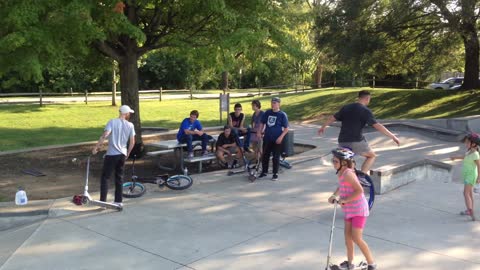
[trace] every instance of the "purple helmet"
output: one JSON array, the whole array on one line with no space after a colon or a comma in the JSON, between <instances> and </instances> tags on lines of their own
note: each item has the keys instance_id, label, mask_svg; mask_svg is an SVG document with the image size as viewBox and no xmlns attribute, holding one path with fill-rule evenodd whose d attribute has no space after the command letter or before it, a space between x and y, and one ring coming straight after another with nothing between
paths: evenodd
<instances>
[{"instance_id":1,"label":"purple helmet","mask_svg":"<svg viewBox=\"0 0 480 270\"><path fill-rule=\"evenodd\" d=\"M465 141L467 139L472 142L479 146L480 146L480 135L476 133L472 132L468 133L464 138L463 141Z\"/></svg>"}]
</instances>

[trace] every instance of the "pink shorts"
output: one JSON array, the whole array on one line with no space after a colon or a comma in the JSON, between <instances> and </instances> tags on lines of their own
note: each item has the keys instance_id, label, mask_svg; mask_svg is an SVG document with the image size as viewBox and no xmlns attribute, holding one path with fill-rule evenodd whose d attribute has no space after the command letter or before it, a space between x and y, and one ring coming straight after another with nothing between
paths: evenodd
<instances>
[{"instance_id":1,"label":"pink shorts","mask_svg":"<svg viewBox=\"0 0 480 270\"><path fill-rule=\"evenodd\" d=\"M365 216L354 216L356 217L352 217L344 220L346 221L344 222L351 222L353 228L362 229L364 228L367 220L367 217Z\"/></svg>"}]
</instances>

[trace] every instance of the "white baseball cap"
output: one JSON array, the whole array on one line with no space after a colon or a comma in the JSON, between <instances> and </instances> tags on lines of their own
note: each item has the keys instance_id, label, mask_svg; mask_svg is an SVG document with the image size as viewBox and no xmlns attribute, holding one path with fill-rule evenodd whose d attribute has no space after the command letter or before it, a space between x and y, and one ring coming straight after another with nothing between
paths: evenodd
<instances>
[{"instance_id":1,"label":"white baseball cap","mask_svg":"<svg viewBox=\"0 0 480 270\"><path fill-rule=\"evenodd\" d=\"M122 105L119 110L121 114L134 113L134 109L133 111L128 105Z\"/></svg>"}]
</instances>

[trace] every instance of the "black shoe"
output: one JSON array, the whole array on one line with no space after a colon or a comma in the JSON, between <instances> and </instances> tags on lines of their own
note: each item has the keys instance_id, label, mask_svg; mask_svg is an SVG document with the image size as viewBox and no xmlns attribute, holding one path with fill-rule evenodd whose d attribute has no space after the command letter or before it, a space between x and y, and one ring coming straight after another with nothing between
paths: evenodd
<instances>
[{"instance_id":1,"label":"black shoe","mask_svg":"<svg viewBox=\"0 0 480 270\"><path fill-rule=\"evenodd\" d=\"M355 269L355 266L352 262L352 264L347 261L346 261L342 262L342 263L338 265L338 269L343 270L351 270Z\"/></svg>"},{"instance_id":2,"label":"black shoe","mask_svg":"<svg viewBox=\"0 0 480 270\"><path fill-rule=\"evenodd\" d=\"M277 181L278 179L278 174L273 174L271 181L272 180L273 181Z\"/></svg>"},{"instance_id":3,"label":"black shoe","mask_svg":"<svg viewBox=\"0 0 480 270\"><path fill-rule=\"evenodd\" d=\"M220 166L225 169L228 169L229 167L229 166L228 162L220 162Z\"/></svg>"},{"instance_id":4,"label":"black shoe","mask_svg":"<svg viewBox=\"0 0 480 270\"><path fill-rule=\"evenodd\" d=\"M234 159L231 165L231 169L236 168L238 163L238 162L235 158L235 161Z\"/></svg>"},{"instance_id":5,"label":"black shoe","mask_svg":"<svg viewBox=\"0 0 480 270\"><path fill-rule=\"evenodd\" d=\"M264 178L268 175L267 174L262 172L258 177L258 179Z\"/></svg>"}]
</instances>

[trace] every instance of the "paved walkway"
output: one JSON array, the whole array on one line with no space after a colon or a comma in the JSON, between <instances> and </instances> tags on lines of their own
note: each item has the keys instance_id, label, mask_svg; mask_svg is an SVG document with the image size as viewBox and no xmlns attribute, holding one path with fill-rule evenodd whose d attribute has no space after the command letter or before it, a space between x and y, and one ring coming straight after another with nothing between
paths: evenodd
<instances>
[{"instance_id":1,"label":"paved walkway","mask_svg":"<svg viewBox=\"0 0 480 270\"><path fill-rule=\"evenodd\" d=\"M0 270L23 269L242 269L324 269L333 207L325 202L336 185L336 176L329 162L330 156L295 165L294 169L284 171L277 182L261 179L252 184L242 175L227 177L225 171L195 175L193 187L180 193L151 186L144 197L127 201L123 212L104 211L72 206L61 200L56 201L51 212L54 217L23 227L0 232ZM426 269L430 270L479 269L480 226L478 222L472 222L457 213L464 208L462 195L463 185L448 179L429 181L419 179L413 183L377 197L372 213L365 230L365 238L373 251L380 269ZM380 155L375 166L392 166L428 156L433 159L444 160L454 151L459 150L462 144L446 143L403 131L400 135L404 146L398 148L389 140L378 133L371 133L366 136ZM329 128L325 137L319 139L315 134L317 125L296 126L295 139L299 142L317 144L319 148L302 154L302 158L324 154L335 145L338 128ZM345 260L342 214L337 217L337 227L334 237L333 260L339 262ZM356 261L363 259L357 251ZM71 215L81 209L87 211Z\"/></svg>"}]
</instances>

